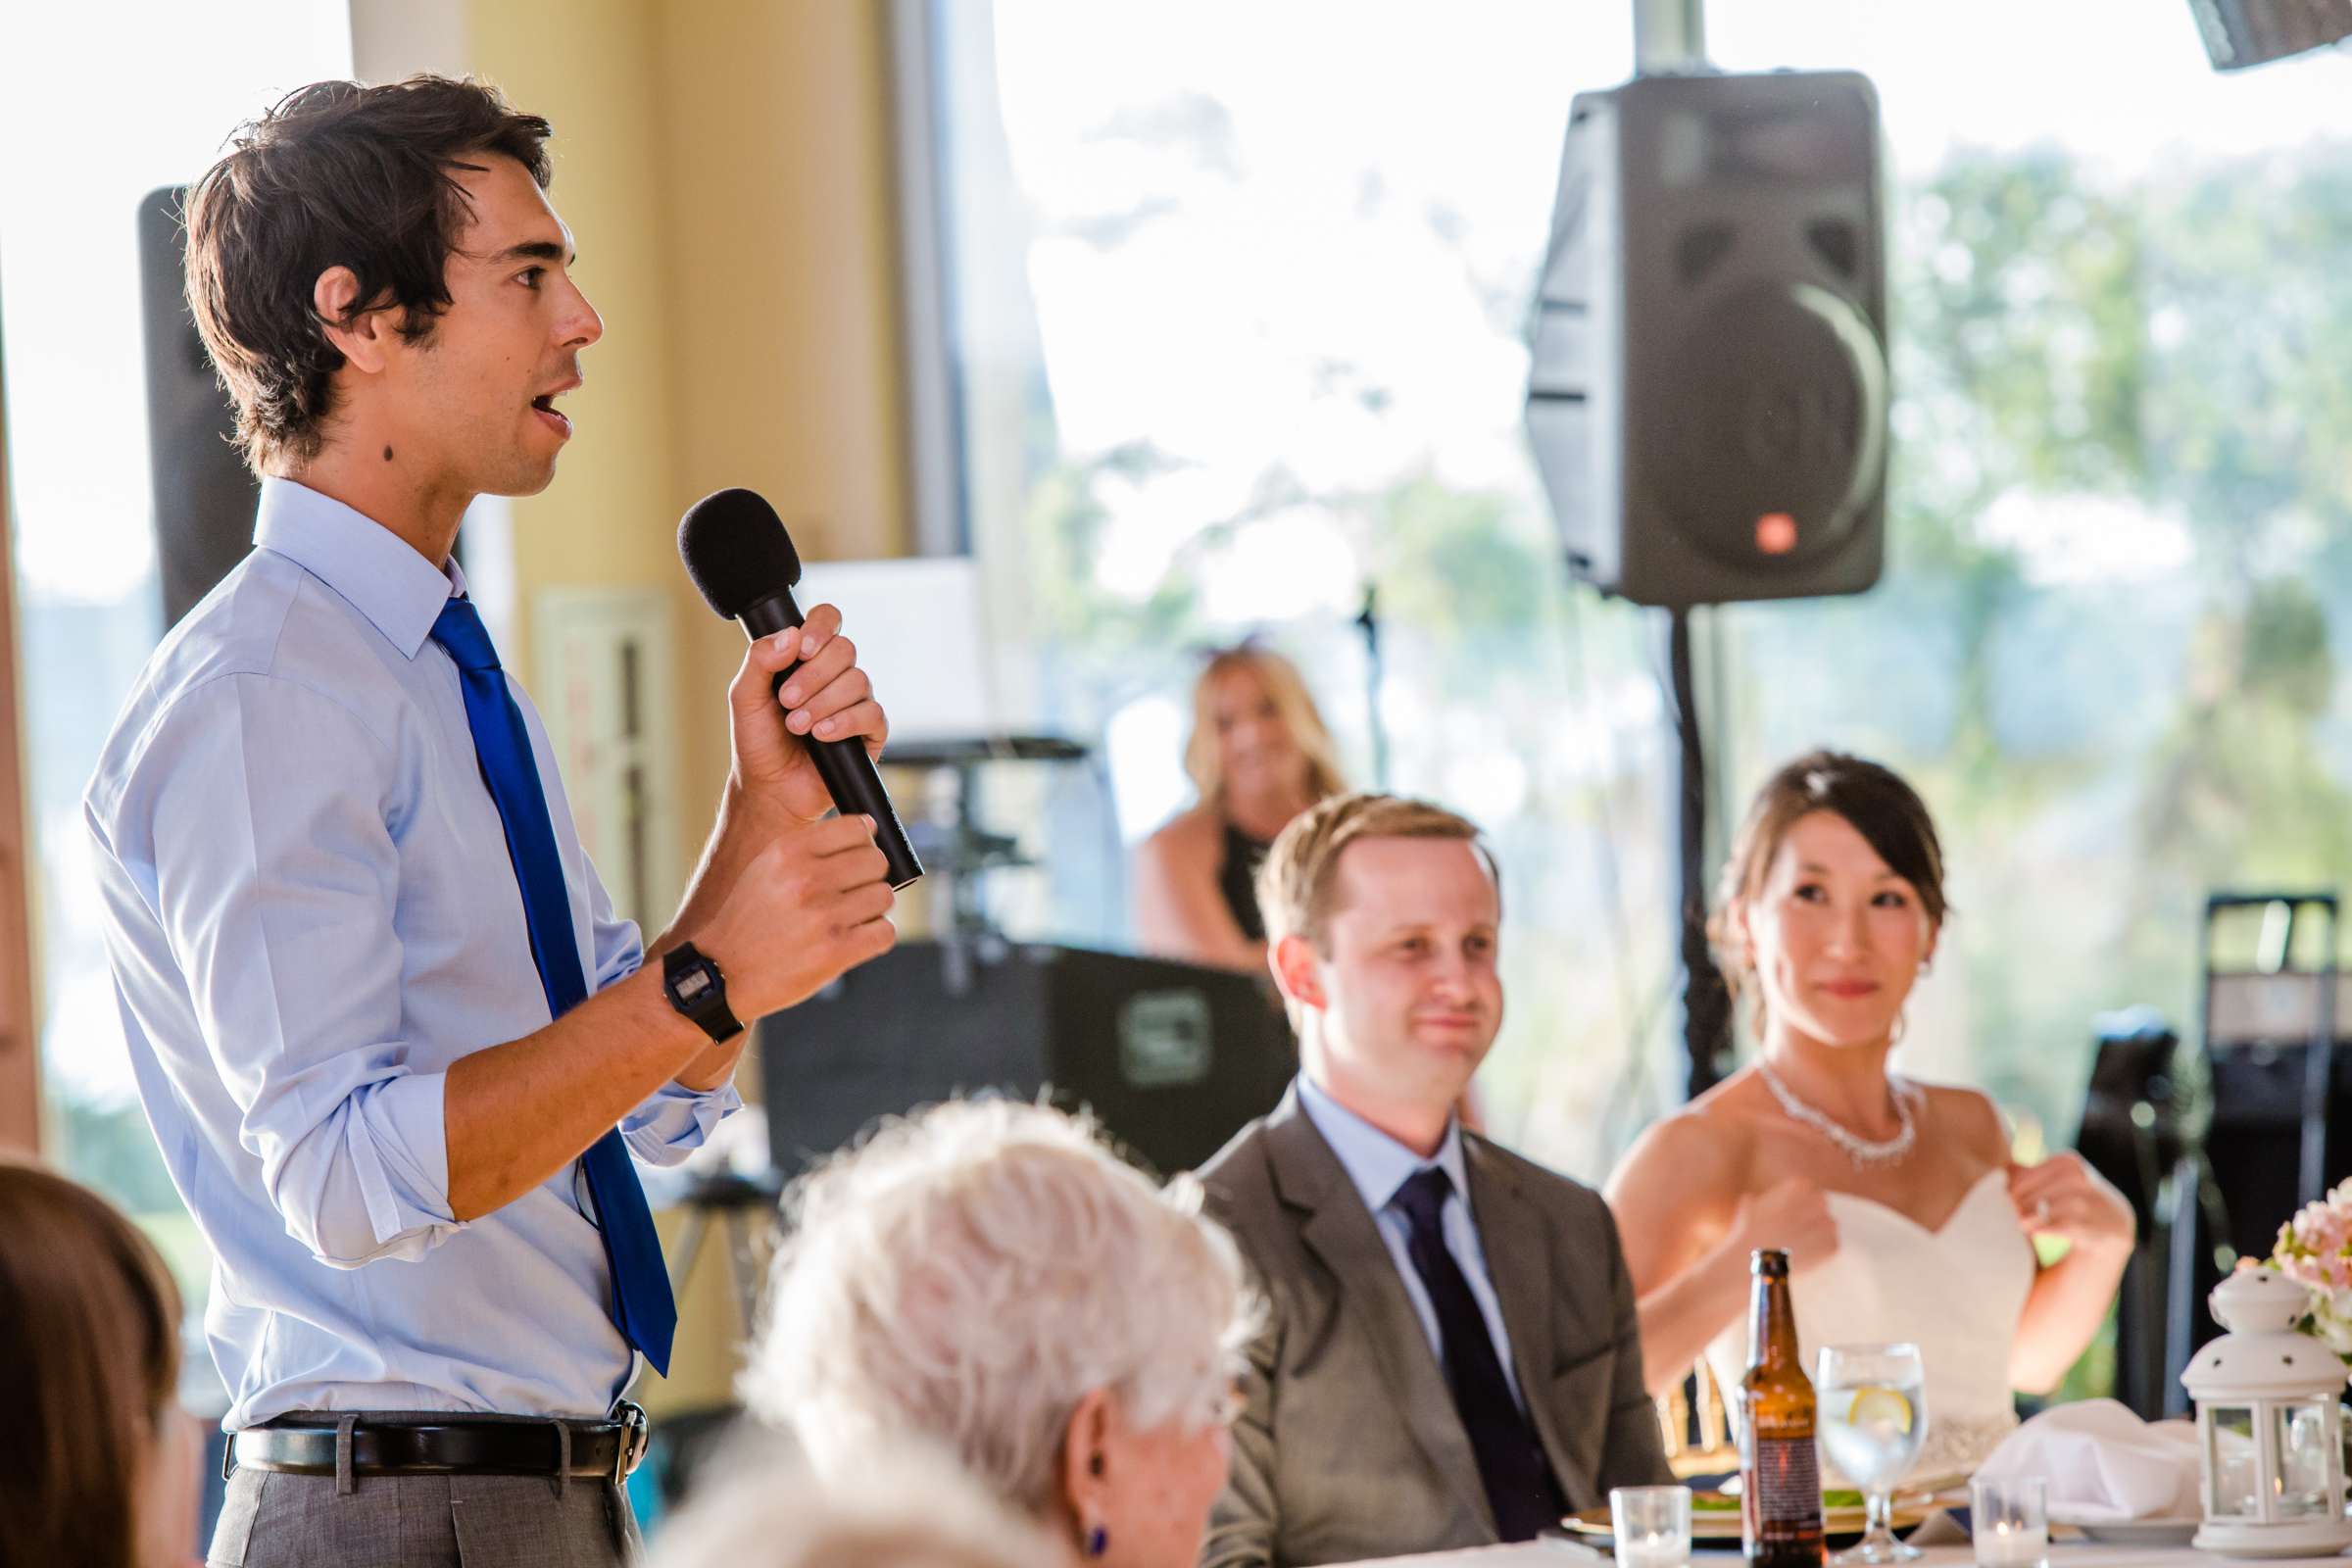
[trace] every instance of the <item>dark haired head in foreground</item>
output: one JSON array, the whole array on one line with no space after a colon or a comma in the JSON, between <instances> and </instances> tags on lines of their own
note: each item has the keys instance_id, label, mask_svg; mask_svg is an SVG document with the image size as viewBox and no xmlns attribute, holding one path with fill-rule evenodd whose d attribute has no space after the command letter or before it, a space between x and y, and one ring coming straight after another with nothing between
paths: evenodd
<instances>
[{"instance_id":1,"label":"dark haired head in foreground","mask_svg":"<svg viewBox=\"0 0 2352 1568\"><path fill-rule=\"evenodd\" d=\"M141 1232L98 1196L40 1166L0 1158L0 1404L11 1426L13 1458L0 1471L0 1567L155 1568L187 1561L193 1541L200 1447L195 1426L176 1405L179 1301L163 1261Z\"/></svg>"}]
</instances>

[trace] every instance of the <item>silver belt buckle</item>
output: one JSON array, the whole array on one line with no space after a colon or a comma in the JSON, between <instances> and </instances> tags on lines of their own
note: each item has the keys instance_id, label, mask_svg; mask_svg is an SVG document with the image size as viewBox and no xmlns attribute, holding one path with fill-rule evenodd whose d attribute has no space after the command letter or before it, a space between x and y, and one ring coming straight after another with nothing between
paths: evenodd
<instances>
[{"instance_id":1,"label":"silver belt buckle","mask_svg":"<svg viewBox=\"0 0 2352 1568\"><path fill-rule=\"evenodd\" d=\"M622 1440L616 1452L613 1480L615 1485L622 1485L639 1465L650 1444L650 1421L644 1409L633 1401L624 1398L616 1401L610 1415L622 1428Z\"/></svg>"}]
</instances>

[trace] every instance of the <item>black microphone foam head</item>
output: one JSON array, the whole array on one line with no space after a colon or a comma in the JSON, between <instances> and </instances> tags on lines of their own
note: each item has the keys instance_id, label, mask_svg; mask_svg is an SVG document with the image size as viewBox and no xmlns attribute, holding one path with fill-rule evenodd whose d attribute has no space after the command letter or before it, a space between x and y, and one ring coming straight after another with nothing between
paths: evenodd
<instances>
[{"instance_id":1,"label":"black microphone foam head","mask_svg":"<svg viewBox=\"0 0 2352 1568\"><path fill-rule=\"evenodd\" d=\"M688 575L710 608L722 618L734 619L759 602L799 582L802 566L790 537L772 507L759 493L732 487L711 493L687 510L678 528L678 548Z\"/></svg>"}]
</instances>

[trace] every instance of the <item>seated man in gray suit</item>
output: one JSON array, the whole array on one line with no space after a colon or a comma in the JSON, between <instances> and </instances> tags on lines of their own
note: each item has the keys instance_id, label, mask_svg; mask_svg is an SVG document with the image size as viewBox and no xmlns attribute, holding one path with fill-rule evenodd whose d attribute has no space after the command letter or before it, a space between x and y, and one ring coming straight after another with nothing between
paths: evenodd
<instances>
[{"instance_id":1,"label":"seated man in gray suit","mask_svg":"<svg viewBox=\"0 0 2352 1568\"><path fill-rule=\"evenodd\" d=\"M1229 1487L1213 1512L1203 1566L1317 1564L1528 1540L1570 1509L1604 1504L1611 1486L1671 1482L1653 1405L1644 1390L1635 1301L1611 1215L1598 1195L1461 1129L1453 1109L1499 1029L1503 998L1495 961L1501 905L1495 865L1470 822L1423 802L1360 794L1328 799L1293 821L1274 844L1257 883L1274 973L1298 1034L1302 1073L1277 1109L1246 1128L1200 1171L1211 1211L1233 1230L1267 1300L1267 1323L1251 1348Z\"/></svg>"}]
</instances>

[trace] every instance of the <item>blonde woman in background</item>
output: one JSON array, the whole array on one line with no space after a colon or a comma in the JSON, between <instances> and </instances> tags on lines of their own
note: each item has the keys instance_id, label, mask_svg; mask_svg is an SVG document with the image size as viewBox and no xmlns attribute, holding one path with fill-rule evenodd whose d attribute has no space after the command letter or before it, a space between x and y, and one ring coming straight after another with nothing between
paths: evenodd
<instances>
[{"instance_id":1,"label":"blonde woman in background","mask_svg":"<svg viewBox=\"0 0 2352 1568\"><path fill-rule=\"evenodd\" d=\"M1084 1557L1116 1568L1193 1568L1210 1506L1227 1482L1234 1381L1253 1323L1237 1248L1224 1230L1199 1213L1199 1189L1186 1177L1164 1191L1111 1153L1086 1124L1050 1108L999 1100L946 1103L895 1122L808 1177L788 1200L789 1234L775 1264L768 1314L742 1383L747 1406L790 1435L828 1489L857 1478L870 1455L911 1444L944 1449L996 1497Z\"/></svg>"},{"instance_id":2,"label":"blonde woman in background","mask_svg":"<svg viewBox=\"0 0 2352 1568\"><path fill-rule=\"evenodd\" d=\"M1183 762L1196 790L1197 801L1139 846L1135 879L1135 924L1139 948L1151 955L1257 974L1266 972L1264 926L1255 903L1252 879L1274 838L1300 812L1347 788L1332 739L1297 667L1280 654L1246 644L1211 656L1194 688L1194 720Z\"/></svg>"}]
</instances>

